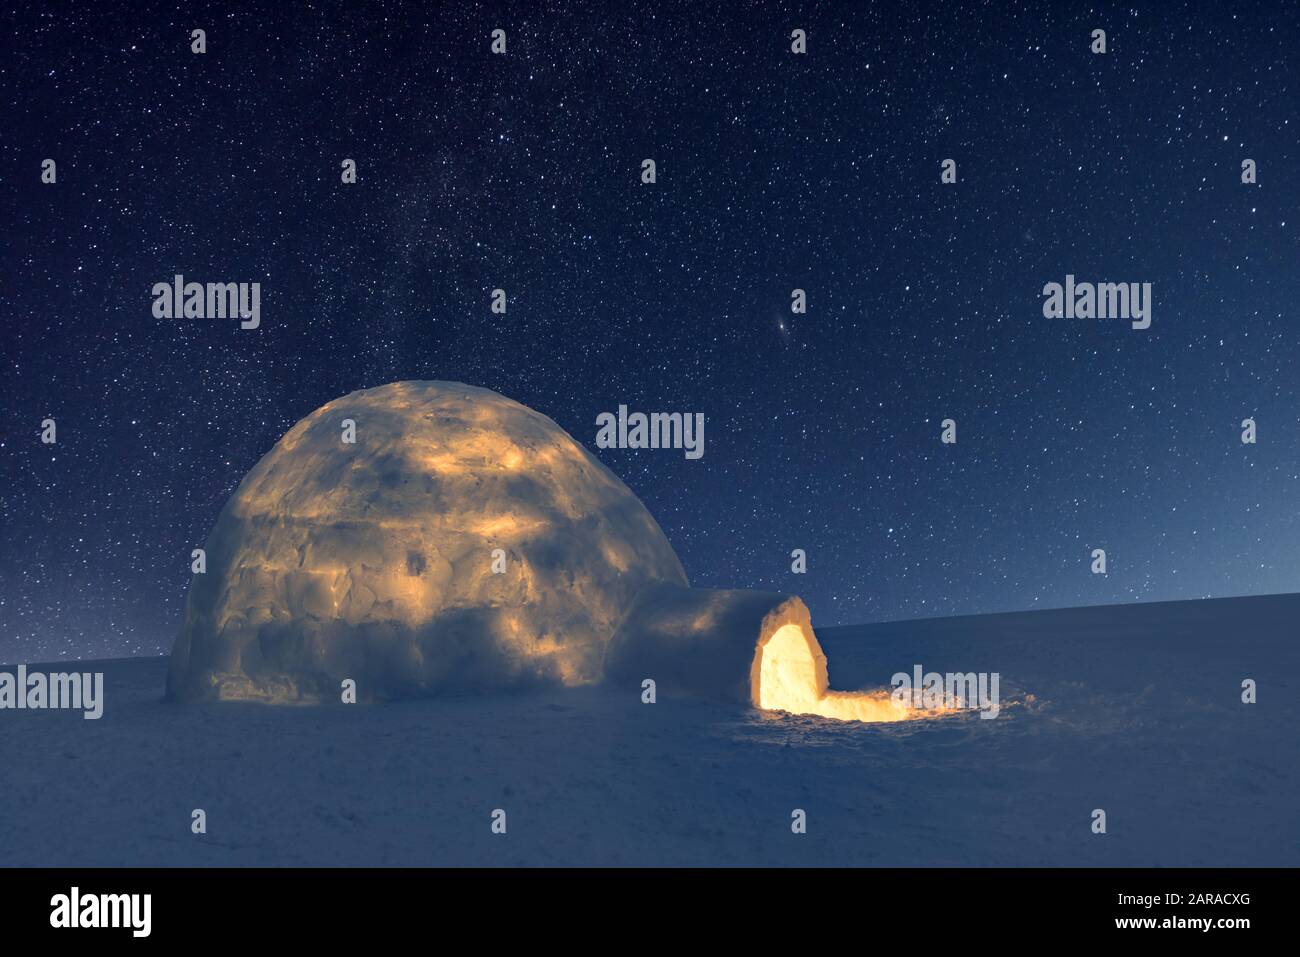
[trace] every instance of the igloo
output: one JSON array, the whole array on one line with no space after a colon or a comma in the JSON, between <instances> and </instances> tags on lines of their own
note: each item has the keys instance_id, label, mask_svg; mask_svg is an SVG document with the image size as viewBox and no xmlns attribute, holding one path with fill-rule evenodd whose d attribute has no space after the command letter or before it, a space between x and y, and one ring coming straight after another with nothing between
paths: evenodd
<instances>
[{"instance_id":1,"label":"igloo","mask_svg":"<svg viewBox=\"0 0 1300 957\"><path fill-rule=\"evenodd\" d=\"M361 701L548 683L633 682L653 677L664 694L708 695L767 709L865 721L894 720L912 714L883 691L865 694L828 691L826 660L801 599L754 591L691 589L679 560L651 515L624 484L549 418L491 391L457 383L407 381L353 393L325 405L296 424L249 472L224 507L205 545L207 572L195 575L167 675L168 699L226 699L289 702L339 700L341 685L350 678Z\"/></svg>"},{"instance_id":2,"label":"igloo","mask_svg":"<svg viewBox=\"0 0 1300 957\"><path fill-rule=\"evenodd\" d=\"M168 674L168 697L290 701L337 697L341 680L352 678L362 698L404 697L443 690L509 686L539 681L579 684L599 679L605 645L640 589L652 582L687 584L683 568L656 522L626 486L552 420L494 392L457 383L407 381L353 393L325 405L296 424L251 470L224 507L206 543L207 571L194 577ZM356 441L344 442L349 419Z\"/></svg>"}]
</instances>

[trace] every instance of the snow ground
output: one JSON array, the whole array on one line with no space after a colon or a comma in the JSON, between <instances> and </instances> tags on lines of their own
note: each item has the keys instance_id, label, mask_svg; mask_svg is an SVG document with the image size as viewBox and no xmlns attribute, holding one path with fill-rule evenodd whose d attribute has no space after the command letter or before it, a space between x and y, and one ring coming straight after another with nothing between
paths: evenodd
<instances>
[{"instance_id":1,"label":"snow ground","mask_svg":"<svg viewBox=\"0 0 1300 957\"><path fill-rule=\"evenodd\" d=\"M69 712L0 711L0 864L91 866L405 865L1202 865L1211 866L1300 865L1300 654L1296 638L1300 595L1007 614L819 630L835 690L885 685L896 671L998 671L1004 711L993 721L966 715L894 725L860 725L766 714L660 692L658 704L641 704L639 685L473 696L369 706L281 707L241 704L164 704L165 659L115 660L80 667L105 671L105 717L95 722ZM1258 681L1259 704L1240 703L1242 678ZM208 834L190 833L191 809L207 811ZM1092 809L1106 809L1108 833L1090 833ZM507 834L490 833L494 808L507 810ZM807 834L790 832L793 808L807 811Z\"/></svg>"}]
</instances>

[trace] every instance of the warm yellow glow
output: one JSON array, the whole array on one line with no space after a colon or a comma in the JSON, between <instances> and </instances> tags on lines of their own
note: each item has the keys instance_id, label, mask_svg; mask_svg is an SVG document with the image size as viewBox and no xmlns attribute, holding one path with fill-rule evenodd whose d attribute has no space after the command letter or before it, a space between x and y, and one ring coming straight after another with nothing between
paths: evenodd
<instances>
[{"instance_id":1,"label":"warm yellow glow","mask_svg":"<svg viewBox=\"0 0 1300 957\"><path fill-rule=\"evenodd\" d=\"M590 682L590 678L584 678L574 662L563 653L567 650L564 644L551 637L538 637L533 640L517 646L526 659L538 659L548 661L556 670L556 675L564 686L574 686Z\"/></svg>"},{"instance_id":2,"label":"warm yellow glow","mask_svg":"<svg viewBox=\"0 0 1300 957\"><path fill-rule=\"evenodd\" d=\"M436 440L416 441L407 453L412 463L420 469L442 475L489 472L495 470L517 471L525 465L528 457L525 450L505 437L482 431L476 431L466 434L440 437Z\"/></svg>"},{"instance_id":3,"label":"warm yellow glow","mask_svg":"<svg viewBox=\"0 0 1300 957\"><path fill-rule=\"evenodd\" d=\"M543 519L537 518L522 517L516 514L503 514L482 519L468 524L468 531L485 538L507 538L513 540L525 535L530 535L546 530L547 524Z\"/></svg>"},{"instance_id":4,"label":"warm yellow glow","mask_svg":"<svg viewBox=\"0 0 1300 957\"><path fill-rule=\"evenodd\" d=\"M761 647L757 679L757 704L761 709L813 715L839 720L870 722L896 721L935 716L948 709L921 709L895 700L888 689L866 692L841 692L827 690L824 659L814 639L809 640L798 625L788 624L779 628Z\"/></svg>"},{"instance_id":5,"label":"warm yellow glow","mask_svg":"<svg viewBox=\"0 0 1300 957\"><path fill-rule=\"evenodd\" d=\"M631 566L635 558L630 549L623 549L608 541L602 541L601 546L601 552L605 563L619 573L625 573Z\"/></svg>"},{"instance_id":6,"label":"warm yellow glow","mask_svg":"<svg viewBox=\"0 0 1300 957\"><path fill-rule=\"evenodd\" d=\"M821 696L816 673L816 664L800 629L792 624L780 627L762 648L759 682L759 707L769 710L784 710L794 713L816 713L815 708Z\"/></svg>"}]
</instances>

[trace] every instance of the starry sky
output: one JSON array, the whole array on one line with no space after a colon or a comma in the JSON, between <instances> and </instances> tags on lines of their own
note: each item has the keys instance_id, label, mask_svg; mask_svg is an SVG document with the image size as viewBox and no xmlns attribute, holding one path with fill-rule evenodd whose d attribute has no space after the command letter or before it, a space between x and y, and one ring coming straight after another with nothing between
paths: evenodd
<instances>
[{"instance_id":1,"label":"starry sky","mask_svg":"<svg viewBox=\"0 0 1300 957\"><path fill-rule=\"evenodd\" d=\"M190 578L189 557L244 474L298 420L334 397L404 378L456 380L491 388L549 415L625 480L658 519L696 586L769 588L803 595L818 625L1094 604L1300 591L1295 504L1300 501L1298 103L1300 6L1154 3L620 3L602 4L320 3L29 5L0 19L0 350L0 662L165 653L173 644ZM1080 280L1153 283L1152 325L1043 318L1042 287L1070 273ZM595 449L596 415L618 408L705 413L706 453ZM261 328L221 319L155 320L150 288L179 272L194 280L261 283ZM1089 573L1095 547L1107 549L1108 575ZM807 314L790 313L791 289L807 290ZM490 54L492 29L507 30L507 54ZM190 52L191 29L207 30L208 53ZM340 183L342 159L357 160L358 183ZM1243 418L1257 420L1258 444L1240 442ZM957 444L940 444L942 419L957 421ZM790 52L792 29L807 30L808 53ZM57 444L39 442L44 418L57 420ZM943 159L956 159L958 183L939 182ZM790 572L793 548L807 550L807 574ZM41 183L42 159L57 160L57 184ZM1258 163L1258 184L1240 182L1244 158ZM1095 28L1107 30L1108 53L1089 51ZM657 183L640 182L642 159L657 161ZM496 287L509 296L505 316L488 308Z\"/></svg>"}]
</instances>

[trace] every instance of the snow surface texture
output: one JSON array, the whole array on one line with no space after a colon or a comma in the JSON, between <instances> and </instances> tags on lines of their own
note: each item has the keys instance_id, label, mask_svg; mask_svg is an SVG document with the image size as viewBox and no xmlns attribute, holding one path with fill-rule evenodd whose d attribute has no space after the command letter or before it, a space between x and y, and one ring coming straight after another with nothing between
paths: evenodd
<instances>
[{"instance_id":1,"label":"snow surface texture","mask_svg":"<svg viewBox=\"0 0 1300 957\"><path fill-rule=\"evenodd\" d=\"M877 687L919 663L931 671L1000 671L1003 708L992 721L968 713L922 721L863 724L769 713L697 696L660 695L656 704L642 704L640 680L570 688L537 687L524 693L466 693L374 705L287 708L232 702L173 705L158 700L165 659L106 662L104 718L87 722L77 712L0 711L0 865L148 865L1033 865L1300 866L1300 647L1294 639L1300 595L1065 610L819 630L837 688ZM1244 678L1258 681L1259 704L1240 702ZM192 809L207 811L207 834L190 833ZM807 811L807 834L791 833L792 809ZM1107 811L1107 834L1091 833L1093 808ZM507 834L491 833L491 812L507 811Z\"/></svg>"},{"instance_id":2,"label":"snow surface texture","mask_svg":"<svg viewBox=\"0 0 1300 957\"><path fill-rule=\"evenodd\" d=\"M549 418L488 390L447 382L402 382L354 393L329 403L296 424L248 474L224 508L206 544L207 573L195 575L167 679L168 697L179 699L313 700L338 697L341 680L351 677L362 700L543 682L577 685L599 679L605 646L640 588L652 582L686 583L684 571L656 522L627 487ZM493 549L506 552L505 574L493 573ZM355 421L356 443L342 441L347 419Z\"/></svg>"}]
</instances>

